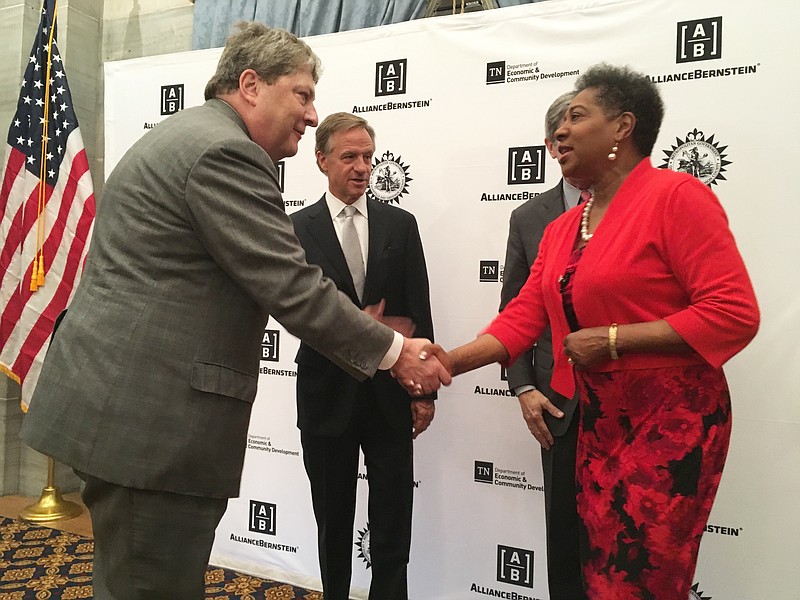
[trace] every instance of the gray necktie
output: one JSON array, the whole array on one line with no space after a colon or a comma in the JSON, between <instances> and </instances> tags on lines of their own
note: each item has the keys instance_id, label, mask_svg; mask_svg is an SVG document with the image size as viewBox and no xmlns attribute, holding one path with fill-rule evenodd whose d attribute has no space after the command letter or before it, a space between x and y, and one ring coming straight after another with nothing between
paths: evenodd
<instances>
[{"instance_id":1,"label":"gray necktie","mask_svg":"<svg viewBox=\"0 0 800 600\"><path fill-rule=\"evenodd\" d=\"M363 293L365 278L365 267L358 234L353 219L357 209L352 206L346 206L341 213L344 217L342 228L342 247L355 288L360 301Z\"/></svg>"}]
</instances>

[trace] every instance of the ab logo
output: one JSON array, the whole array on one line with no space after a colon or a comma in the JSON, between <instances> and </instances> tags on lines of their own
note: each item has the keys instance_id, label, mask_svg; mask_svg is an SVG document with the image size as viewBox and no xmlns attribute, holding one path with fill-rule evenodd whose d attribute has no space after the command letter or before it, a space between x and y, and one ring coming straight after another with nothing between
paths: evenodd
<instances>
[{"instance_id":1,"label":"ab logo","mask_svg":"<svg viewBox=\"0 0 800 600\"><path fill-rule=\"evenodd\" d=\"M533 551L519 548L497 545L497 580L501 582L507 583L524 587L533 588Z\"/></svg>"},{"instance_id":2,"label":"ab logo","mask_svg":"<svg viewBox=\"0 0 800 600\"><path fill-rule=\"evenodd\" d=\"M508 185L528 184L544 183L544 165L545 145L539 146L515 147L509 148L508 163L508 180Z\"/></svg>"},{"instance_id":3,"label":"ab logo","mask_svg":"<svg viewBox=\"0 0 800 600\"><path fill-rule=\"evenodd\" d=\"M250 499L249 530L258 533L269 535L276 535L276 504L262 502Z\"/></svg>"},{"instance_id":4,"label":"ab logo","mask_svg":"<svg viewBox=\"0 0 800 600\"><path fill-rule=\"evenodd\" d=\"M171 115L176 113L184 108L184 84L175 84L171 85L161 86L161 115Z\"/></svg>"},{"instance_id":5,"label":"ab logo","mask_svg":"<svg viewBox=\"0 0 800 600\"><path fill-rule=\"evenodd\" d=\"M264 361L277 362L279 359L279 343L280 331L278 330L265 329L263 334L261 346L261 360Z\"/></svg>"},{"instance_id":6,"label":"ab logo","mask_svg":"<svg viewBox=\"0 0 800 600\"><path fill-rule=\"evenodd\" d=\"M404 94L406 91L406 82L407 60L406 58L376 63L375 96L382 96Z\"/></svg>"},{"instance_id":7,"label":"ab logo","mask_svg":"<svg viewBox=\"0 0 800 600\"><path fill-rule=\"evenodd\" d=\"M677 23L677 51L676 62L681 63L717 59L722 58L722 17L717 17L681 22Z\"/></svg>"},{"instance_id":8,"label":"ab logo","mask_svg":"<svg viewBox=\"0 0 800 600\"><path fill-rule=\"evenodd\" d=\"M281 193L284 193L285 165L285 161L281 160L276 165L278 176L279 189Z\"/></svg>"}]
</instances>

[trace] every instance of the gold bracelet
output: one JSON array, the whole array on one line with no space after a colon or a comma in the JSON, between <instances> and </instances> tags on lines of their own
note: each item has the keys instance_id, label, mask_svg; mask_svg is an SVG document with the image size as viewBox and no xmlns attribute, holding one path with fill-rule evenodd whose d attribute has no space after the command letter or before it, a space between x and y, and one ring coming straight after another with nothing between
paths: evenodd
<instances>
[{"instance_id":1,"label":"gold bracelet","mask_svg":"<svg viewBox=\"0 0 800 600\"><path fill-rule=\"evenodd\" d=\"M617 349L617 337L618 327L617 323L612 323L609 328L608 332L608 336L609 348L611 359L616 360L620 359Z\"/></svg>"}]
</instances>

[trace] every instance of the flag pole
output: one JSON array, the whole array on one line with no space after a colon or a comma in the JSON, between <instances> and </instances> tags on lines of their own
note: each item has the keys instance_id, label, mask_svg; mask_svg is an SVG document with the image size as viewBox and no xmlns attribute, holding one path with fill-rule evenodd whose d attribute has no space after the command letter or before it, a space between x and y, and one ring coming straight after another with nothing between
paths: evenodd
<instances>
[{"instance_id":1,"label":"flag pole","mask_svg":"<svg viewBox=\"0 0 800 600\"><path fill-rule=\"evenodd\" d=\"M83 509L77 504L70 501L64 500L59 489L55 484L55 463L54 458L47 456L47 481L37 502L24 508L20 513L20 518L26 521L38 523L72 519L81 514ZM34 259L30 290L34 293L44 282L44 258L41 238L43 238L43 209L45 193L44 185L45 163L43 159L40 167L39 200L37 226L37 253ZM48 109L50 97L49 90L51 62L48 58L47 65L47 73L44 99L45 103L43 123L42 148L41 155L44 160L47 150L49 115ZM48 57L51 53L55 34L58 0L54 1L54 9L53 20L50 30L47 51Z\"/></svg>"},{"instance_id":2,"label":"flag pole","mask_svg":"<svg viewBox=\"0 0 800 600\"><path fill-rule=\"evenodd\" d=\"M39 523L72 519L82 513L82 507L76 503L63 499L59 488L55 486L55 460L51 457L47 457L48 463L47 483L43 489L39 501L24 508L20 513L20 518L28 522Z\"/></svg>"},{"instance_id":3,"label":"flag pole","mask_svg":"<svg viewBox=\"0 0 800 600\"><path fill-rule=\"evenodd\" d=\"M79 280L95 213L95 203L88 163L56 39L58 0L42 0L39 27L25 71L16 112L9 129L7 154L0 192L1 230L4 238L3 268L13 275L2 277L0 333L0 372L8 374L21 386L21 406L25 412L41 368L48 331L53 315L64 311ZM22 510L20 517L31 522L44 522L75 517L83 511L79 505L64 500L54 482L55 462L48 457L47 483L37 503ZM51 208L49 223L45 222L47 205ZM24 286L28 268L30 286ZM50 284L42 288L46 274ZM45 248L49 269L45 268ZM7 266L6 257L13 257Z\"/></svg>"}]
</instances>

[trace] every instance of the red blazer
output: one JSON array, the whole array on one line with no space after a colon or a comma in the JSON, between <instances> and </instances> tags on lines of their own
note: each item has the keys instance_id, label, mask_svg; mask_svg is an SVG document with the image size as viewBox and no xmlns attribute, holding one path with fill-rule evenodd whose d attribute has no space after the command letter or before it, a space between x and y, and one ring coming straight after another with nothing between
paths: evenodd
<instances>
[{"instance_id":1,"label":"red blazer","mask_svg":"<svg viewBox=\"0 0 800 600\"><path fill-rule=\"evenodd\" d=\"M758 329L759 312L751 282L728 225L727 218L717 198L702 182L687 174L653 168L648 157L642 160L621 185L591 240L587 244L573 276L573 302L579 325L589 327L666 320L695 351L687 354L630 353L593 368L599 371L651 368L707 362L717 368L747 345ZM578 234L582 210L579 205L548 225L526 284L518 295L485 331L503 343L513 361L536 341L549 319L552 328L555 361L552 388L569 398L575 391L573 371L559 347L570 330L564 314L558 280L564 272Z\"/></svg>"}]
</instances>

